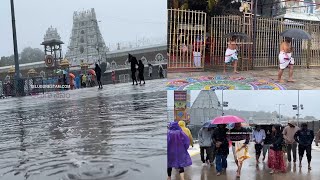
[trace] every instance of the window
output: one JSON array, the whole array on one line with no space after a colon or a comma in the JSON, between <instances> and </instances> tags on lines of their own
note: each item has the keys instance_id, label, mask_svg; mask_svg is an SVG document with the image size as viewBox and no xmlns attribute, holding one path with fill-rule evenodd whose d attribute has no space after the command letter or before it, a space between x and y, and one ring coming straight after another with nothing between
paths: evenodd
<instances>
[{"instance_id":1,"label":"window","mask_svg":"<svg viewBox=\"0 0 320 180\"><path fill-rule=\"evenodd\" d=\"M81 54L84 53L84 47L82 46L80 46L80 52Z\"/></svg>"},{"instance_id":2,"label":"window","mask_svg":"<svg viewBox=\"0 0 320 180\"><path fill-rule=\"evenodd\" d=\"M81 30L81 34L85 34L84 30Z\"/></svg>"}]
</instances>

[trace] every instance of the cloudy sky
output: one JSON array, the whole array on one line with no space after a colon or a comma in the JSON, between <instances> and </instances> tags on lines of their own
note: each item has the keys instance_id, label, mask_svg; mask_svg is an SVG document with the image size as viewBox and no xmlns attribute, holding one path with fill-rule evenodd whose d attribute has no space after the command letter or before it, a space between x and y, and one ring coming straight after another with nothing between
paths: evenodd
<instances>
[{"instance_id":1,"label":"cloudy sky","mask_svg":"<svg viewBox=\"0 0 320 180\"><path fill-rule=\"evenodd\" d=\"M48 27L52 26L58 28L58 32L65 43L64 50L65 52L71 33L73 16L73 12L83 10L94 8L96 12L102 34L107 46L110 44L114 45L119 42L133 42L144 37L151 39L166 38L166 16L167 0L53 0L15 0L16 23L17 29L18 45L19 53L24 48L28 46L35 48L42 48L40 45L43 40L43 37ZM7 56L13 54L12 29L11 21L10 0L0 0L0 56Z\"/></svg>"},{"instance_id":2,"label":"cloudy sky","mask_svg":"<svg viewBox=\"0 0 320 180\"><path fill-rule=\"evenodd\" d=\"M223 93L224 101L229 102L229 107L225 109L234 109L250 111L259 111L261 110L270 112L277 111L278 113L279 106L275 104L285 104L281 106L281 113L287 116L292 117L297 113L293 110L291 105L298 104L298 91L291 90L281 91L272 91L268 90L264 91L247 91L243 90L239 91L231 91L224 91ZM319 109L320 105L320 90L307 90L305 91L299 91L300 97L300 104L303 104L304 110L300 111L301 117L308 116L314 116L320 120L320 113ZM168 91L168 99L167 104L169 109L173 109L174 100L173 91ZM191 103L193 103L200 92L201 91L191 91ZM216 94L221 102L222 96L222 91L216 91Z\"/></svg>"}]
</instances>

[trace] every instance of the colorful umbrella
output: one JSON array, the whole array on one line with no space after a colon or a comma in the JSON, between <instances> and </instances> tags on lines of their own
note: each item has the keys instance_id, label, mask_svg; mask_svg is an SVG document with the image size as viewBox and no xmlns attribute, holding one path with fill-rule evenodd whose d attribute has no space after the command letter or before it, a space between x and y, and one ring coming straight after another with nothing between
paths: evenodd
<instances>
[{"instance_id":1,"label":"colorful umbrella","mask_svg":"<svg viewBox=\"0 0 320 180\"><path fill-rule=\"evenodd\" d=\"M215 128L218 126L215 124L211 124L211 122L209 121L203 124L204 129L205 128Z\"/></svg>"},{"instance_id":2,"label":"colorful umbrella","mask_svg":"<svg viewBox=\"0 0 320 180\"><path fill-rule=\"evenodd\" d=\"M246 121L241 118L236 116L229 115L227 116L223 116L217 117L210 122L213 124L224 124L239 123L245 122Z\"/></svg>"},{"instance_id":3,"label":"colorful umbrella","mask_svg":"<svg viewBox=\"0 0 320 180\"><path fill-rule=\"evenodd\" d=\"M95 71L92 69L91 68L88 72L93 75L96 75Z\"/></svg>"},{"instance_id":4,"label":"colorful umbrella","mask_svg":"<svg viewBox=\"0 0 320 180\"><path fill-rule=\"evenodd\" d=\"M69 76L74 79L75 77L76 76L72 73L69 73Z\"/></svg>"}]
</instances>

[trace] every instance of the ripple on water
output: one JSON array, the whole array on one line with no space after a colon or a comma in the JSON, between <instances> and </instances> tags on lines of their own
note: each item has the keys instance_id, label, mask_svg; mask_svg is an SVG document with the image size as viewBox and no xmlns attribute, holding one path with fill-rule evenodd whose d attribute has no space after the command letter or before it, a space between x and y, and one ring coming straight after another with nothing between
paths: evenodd
<instances>
[{"instance_id":1,"label":"ripple on water","mask_svg":"<svg viewBox=\"0 0 320 180\"><path fill-rule=\"evenodd\" d=\"M16 99L5 99L0 106L0 179L59 179L70 180L75 179L79 180L94 179L125 179L136 173L140 173L150 166L141 159L166 154L166 130L165 126L166 92L141 92L128 94L115 92L113 97L92 89L87 91L79 90L82 94L78 98L74 96L67 100L52 100L48 102L40 98L33 99L29 97Z\"/></svg>"}]
</instances>

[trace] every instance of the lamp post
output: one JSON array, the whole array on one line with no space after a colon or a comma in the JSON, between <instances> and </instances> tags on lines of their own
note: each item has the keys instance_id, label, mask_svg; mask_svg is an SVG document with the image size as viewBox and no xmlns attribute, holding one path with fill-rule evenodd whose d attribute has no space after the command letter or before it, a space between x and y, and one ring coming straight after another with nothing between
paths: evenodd
<instances>
[{"instance_id":1,"label":"lamp post","mask_svg":"<svg viewBox=\"0 0 320 180\"><path fill-rule=\"evenodd\" d=\"M300 113L300 109L303 110L304 109L303 104L300 104L299 93L299 89L298 92L298 104L296 105L292 105L293 109L293 110L297 110L297 115L296 113L298 125L299 127L299 121Z\"/></svg>"},{"instance_id":2,"label":"lamp post","mask_svg":"<svg viewBox=\"0 0 320 180\"><path fill-rule=\"evenodd\" d=\"M218 103L219 108L221 105L222 115L223 117L224 115L224 107L228 107L228 102L225 102L223 98L224 98L223 91L222 89L222 103L218 102Z\"/></svg>"},{"instance_id":3,"label":"lamp post","mask_svg":"<svg viewBox=\"0 0 320 180\"><path fill-rule=\"evenodd\" d=\"M14 0L10 0L11 4L11 9L12 25L13 38L14 52L15 69L15 93L17 96L18 83L20 78L19 63L19 58L17 42L16 28L15 19L14 2Z\"/></svg>"},{"instance_id":4,"label":"lamp post","mask_svg":"<svg viewBox=\"0 0 320 180\"><path fill-rule=\"evenodd\" d=\"M281 106L286 104L275 104L279 106L279 122L281 125Z\"/></svg>"}]
</instances>

